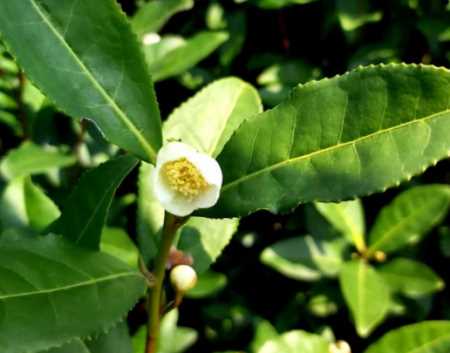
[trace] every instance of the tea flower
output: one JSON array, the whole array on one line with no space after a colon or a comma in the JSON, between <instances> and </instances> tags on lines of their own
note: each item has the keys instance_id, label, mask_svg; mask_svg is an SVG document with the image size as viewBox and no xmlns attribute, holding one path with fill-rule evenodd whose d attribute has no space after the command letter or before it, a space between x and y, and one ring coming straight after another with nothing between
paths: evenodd
<instances>
[{"instance_id":1,"label":"tea flower","mask_svg":"<svg viewBox=\"0 0 450 353\"><path fill-rule=\"evenodd\" d=\"M162 206L169 212L177 216L184 216L188 215L197 209L211 207L217 202L222 184L222 172L219 165L216 160L207 155L197 151L189 145L179 142L170 142L162 147L158 153L155 170L152 176L155 194Z\"/></svg>"}]
</instances>

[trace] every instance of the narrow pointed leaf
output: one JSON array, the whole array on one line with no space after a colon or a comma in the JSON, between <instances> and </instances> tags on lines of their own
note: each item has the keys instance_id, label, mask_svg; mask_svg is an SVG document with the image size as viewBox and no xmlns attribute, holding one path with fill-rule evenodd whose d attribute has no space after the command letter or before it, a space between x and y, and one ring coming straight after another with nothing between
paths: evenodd
<instances>
[{"instance_id":1,"label":"narrow pointed leaf","mask_svg":"<svg viewBox=\"0 0 450 353\"><path fill-rule=\"evenodd\" d=\"M450 70L428 66L399 64L360 68L342 76L305 84L294 89L289 98L273 109L253 117L244 122L225 146L218 159L224 173L224 181L221 197L217 205L207 212L209 216L230 217L245 215L260 209L265 209L275 212L287 211L301 203L316 201L336 202L381 191L411 178L439 160L448 157L450 150L450 112L449 108Z\"/></svg>"},{"instance_id":2,"label":"narrow pointed leaf","mask_svg":"<svg viewBox=\"0 0 450 353\"><path fill-rule=\"evenodd\" d=\"M161 28L175 13L192 8L193 4L193 0L154 0L143 5L135 14L131 22L133 30L140 36L150 32L158 32Z\"/></svg>"},{"instance_id":3,"label":"narrow pointed leaf","mask_svg":"<svg viewBox=\"0 0 450 353\"><path fill-rule=\"evenodd\" d=\"M450 351L450 321L426 321L421 323L406 326L392 331L388 333L369 347L364 353L446 353Z\"/></svg>"},{"instance_id":4,"label":"narrow pointed leaf","mask_svg":"<svg viewBox=\"0 0 450 353\"><path fill-rule=\"evenodd\" d=\"M58 236L50 235L42 238L4 237L0 240L0 269L2 280L0 286L0 345L3 353L18 353L38 351L60 346L72 338L92 336L103 332L124 317L144 292L145 282L141 274L108 255L82 249Z\"/></svg>"},{"instance_id":5,"label":"narrow pointed leaf","mask_svg":"<svg viewBox=\"0 0 450 353\"><path fill-rule=\"evenodd\" d=\"M51 226L50 231L61 234L75 243L88 248L98 249L99 247L102 229L104 225L111 202L116 190L127 175L137 164L138 160L131 156L122 156L107 162L94 169L87 172L81 177L76 187L66 201L66 205L63 209L61 217Z\"/></svg>"},{"instance_id":6,"label":"narrow pointed leaf","mask_svg":"<svg viewBox=\"0 0 450 353\"><path fill-rule=\"evenodd\" d=\"M66 167L76 163L76 158L60 151L41 147L30 142L25 142L18 148L10 151L2 160L0 164L0 172L5 178L9 179L43 173L53 169Z\"/></svg>"},{"instance_id":7,"label":"narrow pointed leaf","mask_svg":"<svg viewBox=\"0 0 450 353\"><path fill-rule=\"evenodd\" d=\"M396 258L379 268L379 273L392 290L400 293L406 296L414 298L420 297L437 291L443 289L444 285L444 281L429 267L419 262L404 258Z\"/></svg>"},{"instance_id":8,"label":"narrow pointed leaf","mask_svg":"<svg viewBox=\"0 0 450 353\"><path fill-rule=\"evenodd\" d=\"M367 337L373 330L377 326L383 321L388 311L390 302L389 298L390 296L388 288L384 283L382 277L369 265L362 260L356 260L345 264L340 273L340 283L343 294L354 320L357 333L362 337Z\"/></svg>"},{"instance_id":9,"label":"narrow pointed leaf","mask_svg":"<svg viewBox=\"0 0 450 353\"><path fill-rule=\"evenodd\" d=\"M450 187L446 185L428 185L415 187L406 191L401 194L390 204L381 211L374 224L369 235L370 244L369 249L369 255L378 250L386 252L392 252L410 244L414 244L421 240L431 228L440 222L445 216L450 204Z\"/></svg>"},{"instance_id":10,"label":"narrow pointed leaf","mask_svg":"<svg viewBox=\"0 0 450 353\"><path fill-rule=\"evenodd\" d=\"M228 39L228 34L225 32L201 32L183 42L168 52L158 60L150 60L147 54L147 62L154 81L158 81L181 74L198 63L209 55Z\"/></svg>"},{"instance_id":11,"label":"narrow pointed leaf","mask_svg":"<svg viewBox=\"0 0 450 353\"><path fill-rule=\"evenodd\" d=\"M62 110L73 117L90 119L96 123L108 140L146 160L153 160L161 144L161 127L159 113L150 77L138 43L124 15L114 0L93 1L87 0L27 0L23 1L3 0L0 4L0 34L31 80Z\"/></svg>"},{"instance_id":12,"label":"narrow pointed leaf","mask_svg":"<svg viewBox=\"0 0 450 353\"><path fill-rule=\"evenodd\" d=\"M261 101L256 90L249 84L237 78L231 77L215 81L206 87L174 111L169 117L164 126L164 138L180 140L193 146L198 150L216 157L233 133L245 119L262 111Z\"/></svg>"},{"instance_id":13,"label":"narrow pointed leaf","mask_svg":"<svg viewBox=\"0 0 450 353\"><path fill-rule=\"evenodd\" d=\"M320 214L324 217L352 243L361 251L365 249L365 224L364 211L361 202L358 200L347 201L338 203L316 203L315 205Z\"/></svg>"}]
</instances>

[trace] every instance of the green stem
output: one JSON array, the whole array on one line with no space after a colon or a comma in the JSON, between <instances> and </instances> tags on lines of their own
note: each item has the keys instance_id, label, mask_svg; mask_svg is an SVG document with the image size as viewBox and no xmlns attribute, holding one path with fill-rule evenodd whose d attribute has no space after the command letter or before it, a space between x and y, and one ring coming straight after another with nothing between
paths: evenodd
<instances>
[{"instance_id":1,"label":"green stem","mask_svg":"<svg viewBox=\"0 0 450 353\"><path fill-rule=\"evenodd\" d=\"M182 219L166 212L160 246L155 262L155 268L153 273L155 281L153 286L149 294L149 315L148 328L147 353L156 353L160 327L161 309L161 302L163 283L165 275L166 266L172 244L177 230L182 224Z\"/></svg>"}]
</instances>

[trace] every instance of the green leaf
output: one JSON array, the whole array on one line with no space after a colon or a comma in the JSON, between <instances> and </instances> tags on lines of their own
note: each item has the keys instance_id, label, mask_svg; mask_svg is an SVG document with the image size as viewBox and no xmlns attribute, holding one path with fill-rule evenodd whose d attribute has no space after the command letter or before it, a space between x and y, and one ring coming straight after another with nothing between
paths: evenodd
<instances>
[{"instance_id":1,"label":"green leaf","mask_svg":"<svg viewBox=\"0 0 450 353\"><path fill-rule=\"evenodd\" d=\"M57 106L72 117L92 119L99 127L108 140L146 160L154 161L156 154L162 142L159 112L151 80L137 41L124 15L114 0L92 1L60 0L33 0L25 1L5 0L0 3L0 33L29 77L49 99L55 102Z\"/></svg>"},{"instance_id":2,"label":"green leaf","mask_svg":"<svg viewBox=\"0 0 450 353\"><path fill-rule=\"evenodd\" d=\"M351 311L355 324L357 333L362 337L367 337L384 319L389 308L390 300L390 294L388 288L384 283L383 278L369 265L362 260L355 260L344 265L340 274L340 283L343 294L347 304Z\"/></svg>"},{"instance_id":3,"label":"green leaf","mask_svg":"<svg viewBox=\"0 0 450 353\"><path fill-rule=\"evenodd\" d=\"M364 353L447 353L450 349L450 321L425 321L425 322L409 325L392 331L388 333L369 347Z\"/></svg>"},{"instance_id":4,"label":"green leaf","mask_svg":"<svg viewBox=\"0 0 450 353\"><path fill-rule=\"evenodd\" d=\"M119 259L133 268L138 268L139 252L127 233L123 229L119 228L106 227L103 230L101 237L100 250L113 256Z\"/></svg>"},{"instance_id":5,"label":"green leaf","mask_svg":"<svg viewBox=\"0 0 450 353\"><path fill-rule=\"evenodd\" d=\"M339 21L343 30L346 31L352 31L368 23L375 22L381 20L383 15L381 11L370 11L370 1L366 0L336 0L336 9Z\"/></svg>"},{"instance_id":6,"label":"green leaf","mask_svg":"<svg viewBox=\"0 0 450 353\"><path fill-rule=\"evenodd\" d=\"M41 147L30 142L25 142L19 147L10 151L2 160L0 164L0 172L5 178L10 179L37 174L45 173L53 169L66 167L76 163L76 158L72 156L55 149Z\"/></svg>"},{"instance_id":7,"label":"green leaf","mask_svg":"<svg viewBox=\"0 0 450 353\"><path fill-rule=\"evenodd\" d=\"M66 205L63 209L61 217L51 226L51 232L60 233L75 243L88 248L97 249L99 248L102 229L104 225L111 202L116 190L124 179L136 165L138 161L133 156L121 156L105 163L85 173L80 179L77 185L66 201Z\"/></svg>"},{"instance_id":8,"label":"green leaf","mask_svg":"<svg viewBox=\"0 0 450 353\"><path fill-rule=\"evenodd\" d=\"M444 282L434 271L424 264L405 258L397 258L380 267L379 274L383 277L384 281L388 284L392 291L400 292L406 296L414 298L423 296L441 290L444 286Z\"/></svg>"},{"instance_id":9,"label":"green leaf","mask_svg":"<svg viewBox=\"0 0 450 353\"><path fill-rule=\"evenodd\" d=\"M31 179L27 178L24 182L24 195L26 212L28 217L29 225L34 229L38 231L42 231L60 216L60 212L58 208L48 196L44 192L40 187L32 183Z\"/></svg>"},{"instance_id":10,"label":"green leaf","mask_svg":"<svg viewBox=\"0 0 450 353\"><path fill-rule=\"evenodd\" d=\"M144 48L149 68L153 78L156 82L174 76L179 75L195 65L208 56L223 43L229 38L227 32L213 32L206 31L199 33L185 41L180 42L171 50L166 51L163 56L156 59L151 47L158 44L149 45Z\"/></svg>"},{"instance_id":11,"label":"green leaf","mask_svg":"<svg viewBox=\"0 0 450 353\"><path fill-rule=\"evenodd\" d=\"M291 5L301 4L305 4L316 1L318 0L252 0L250 1L259 7L265 9L277 9L285 7Z\"/></svg>"},{"instance_id":12,"label":"green leaf","mask_svg":"<svg viewBox=\"0 0 450 353\"><path fill-rule=\"evenodd\" d=\"M193 257L194 261L193 268L200 274L206 271L209 267L218 257L229 242L236 231L239 223L239 219L210 219L199 217L193 217L179 230L179 236L178 249L183 251Z\"/></svg>"},{"instance_id":13,"label":"green leaf","mask_svg":"<svg viewBox=\"0 0 450 353\"><path fill-rule=\"evenodd\" d=\"M180 140L193 146L198 150L206 153L214 157L218 155L233 133L245 119L262 111L261 101L257 92L251 85L237 78L231 77L215 81L206 87L174 111L169 117L164 126L164 138L167 140L171 139Z\"/></svg>"},{"instance_id":14,"label":"green leaf","mask_svg":"<svg viewBox=\"0 0 450 353\"><path fill-rule=\"evenodd\" d=\"M197 333L194 329L182 327L177 327L178 315L178 310L175 309L166 314L163 318L161 324L159 345L157 353L179 353L183 352L193 344L194 344L197 339Z\"/></svg>"},{"instance_id":15,"label":"green leaf","mask_svg":"<svg viewBox=\"0 0 450 353\"><path fill-rule=\"evenodd\" d=\"M257 353L261 348L267 341L272 340L278 339L279 335L276 329L272 325L269 321L263 320L258 320L256 324L254 337L251 343L251 353Z\"/></svg>"},{"instance_id":16,"label":"green leaf","mask_svg":"<svg viewBox=\"0 0 450 353\"><path fill-rule=\"evenodd\" d=\"M45 237L34 238L20 237L2 237L0 241L1 302L0 343L3 353L15 353L32 352L57 347L75 337L86 337L101 333L122 318L144 292L145 282L141 274L108 255L79 248L60 237L50 235Z\"/></svg>"},{"instance_id":17,"label":"green leaf","mask_svg":"<svg viewBox=\"0 0 450 353\"><path fill-rule=\"evenodd\" d=\"M280 241L265 249L261 254L260 258L263 263L271 267L277 271L290 278L307 281L314 281L324 277L333 277L337 275L343 263L342 255L346 246L345 240L341 238L331 238L326 235L313 237L309 235L305 235Z\"/></svg>"},{"instance_id":18,"label":"green leaf","mask_svg":"<svg viewBox=\"0 0 450 353\"><path fill-rule=\"evenodd\" d=\"M412 188L402 193L392 201L393 202L381 210L369 235L369 247L368 251L369 255L378 250L389 253L397 250L410 244L414 244L420 241L430 229L440 222L445 216L450 204L450 187L446 185L426 185Z\"/></svg>"},{"instance_id":19,"label":"green leaf","mask_svg":"<svg viewBox=\"0 0 450 353\"><path fill-rule=\"evenodd\" d=\"M208 297L213 295L222 290L226 286L227 282L227 278L224 274L211 271L209 271L202 274L198 277L198 281L195 287L186 293L186 297L193 298L195 299Z\"/></svg>"},{"instance_id":20,"label":"green leaf","mask_svg":"<svg viewBox=\"0 0 450 353\"><path fill-rule=\"evenodd\" d=\"M125 322L122 322L108 332L99 336L93 340L87 340L85 344L91 353L132 353L132 346L131 339L128 332L128 328Z\"/></svg>"},{"instance_id":21,"label":"green leaf","mask_svg":"<svg viewBox=\"0 0 450 353\"><path fill-rule=\"evenodd\" d=\"M337 203L316 203L315 206L322 216L326 218L329 222L347 238L349 242L355 245L357 249L361 251L366 248L365 239L365 226L364 211L360 200L356 199L356 200Z\"/></svg>"},{"instance_id":22,"label":"green leaf","mask_svg":"<svg viewBox=\"0 0 450 353\"><path fill-rule=\"evenodd\" d=\"M268 340L256 353L281 353L279 352L288 353L329 353L329 343L323 337L300 330L295 330L286 333L275 339Z\"/></svg>"},{"instance_id":23,"label":"green leaf","mask_svg":"<svg viewBox=\"0 0 450 353\"><path fill-rule=\"evenodd\" d=\"M16 178L8 183L6 187L3 191L0 197L0 224L2 229L15 228L26 228L30 227L37 231L41 231L54 221L60 214L59 210L50 198L48 198L42 189L38 186L32 183L31 179L27 178Z\"/></svg>"},{"instance_id":24,"label":"green leaf","mask_svg":"<svg viewBox=\"0 0 450 353\"><path fill-rule=\"evenodd\" d=\"M450 111L448 107L450 87L450 73L447 69L418 65L392 65L360 68L342 76L305 84L294 89L289 98L275 108L246 120L227 143L218 158L224 174L222 193L218 203L207 212L208 216L231 217L248 214L260 209L266 209L272 212L287 212L300 203L315 201L336 202L369 194L394 186L449 155L450 145L448 134L450 127Z\"/></svg>"},{"instance_id":25,"label":"green leaf","mask_svg":"<svg viewBox=\"0 0 450 353\"><path fill-rule=\"evenodd\" d=\"M142 162L139 169L138 186L138 201L137 224L137 239L139 246L139 248L144 260L147 263L155 257L159 248L160 236L164 220L164 209L157 199L153 189L151 178L151 174L154 168L152 165Z\"/></svg>"},{"instance_id":26,"label":"green leaf","mask_svg":"<svg viewBox=\"0 0 450 353\"><path fill-rule=\"evenodd\" d=\"M178 12L191 9L194 4L193 0L153 0L143 5L134 15L131 22L133 30L140 36L150 32L158 32L171 17Z\"/></svg>"}]
</instances>

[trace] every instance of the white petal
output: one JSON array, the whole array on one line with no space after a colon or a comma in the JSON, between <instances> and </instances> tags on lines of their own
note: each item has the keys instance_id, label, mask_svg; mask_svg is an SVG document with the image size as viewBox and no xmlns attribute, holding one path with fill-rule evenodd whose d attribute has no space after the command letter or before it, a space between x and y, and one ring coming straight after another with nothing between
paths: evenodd
<instances>
[{"instance_id":1,"label":"white petal","mask_svg":"<svg viewBox=\"0 0 450 353\"><path fill-rule=\"evenodd\" d=\"M194 207L196 207L193 209L204 208L208 208L214 206L217 202L219 198L220 194L220 186L214 185L210 185L206 191L193 200Z\"/></svg>"},{"instance_id":2,"label":"white petal","mask_svg":"<svg viewBox=\"0 0 450 353\"><path fill-rule=\"evenodd\" d=\"M208 155L196 152L196 153L189 156L188 159L199 171L207 182L208 184L217 186L220 188L222 184L222 178L223 180L222 172L220 166L217 161Z\"/></svg>"},{"instance_id":3,"label":"white petal","mask_svg":"<svg viewBox=\"0 0 450 353\"><path fill-rule=\"evenodd\" d=\"M167 162L178 160L182 158L186 158L189 159L189 156L194 155L197 153L191 146L180 142L170 142L163 146L159 151L157 157L156 165L160 167Z\"/></svg>"}]
</instances>

